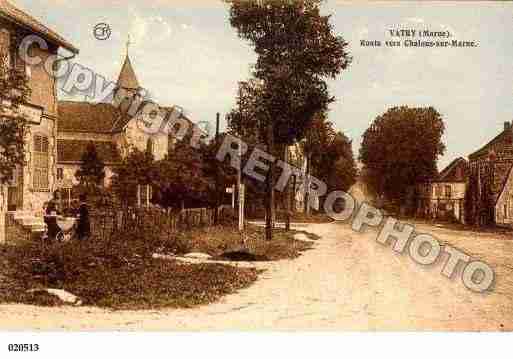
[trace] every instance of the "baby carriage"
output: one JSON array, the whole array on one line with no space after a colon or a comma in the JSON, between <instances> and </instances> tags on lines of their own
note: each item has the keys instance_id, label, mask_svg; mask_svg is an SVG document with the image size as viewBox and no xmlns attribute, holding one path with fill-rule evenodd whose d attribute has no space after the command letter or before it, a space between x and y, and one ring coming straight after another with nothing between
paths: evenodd
<instances>
[{"instance_id":1,"label":"baby carriage","mask_svg":"<svg viewBox=\"0 0 513 359\"><path fill-rule=\"evenodd\" d=\"M70 217L57 217L57 224L61 231L57 233L56 240L60 242L66 242L72 240L75 236L76 220L77 222L76 218Z\"/></svg>"},{"instance_id":2,"label":"baby carriage","mask_svg":"<svg viewBox=\"0 0 513 359\"><path fill-rule=\"evenodd\" d=\"M53 236L58 242L66 242L71 240L75 237L76 219L77 218L52 215L50 216L45 216L45 221L47 225L47 230L43 237L44 241Z\"/></svg>"}]
</instances>

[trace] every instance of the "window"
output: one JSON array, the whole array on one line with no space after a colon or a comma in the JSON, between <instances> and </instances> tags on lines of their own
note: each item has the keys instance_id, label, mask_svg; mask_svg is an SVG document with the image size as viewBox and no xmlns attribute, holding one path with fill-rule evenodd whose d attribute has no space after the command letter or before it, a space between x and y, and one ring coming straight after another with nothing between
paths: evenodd
<instances>
[{"instance_id":1,"label":"window","mask_svg":"<svg viewBox=\"0 0 513 359\"><path fill-rule=\"evenodd\" d=\"M440 197L442 196L442 186L438 185L436 185L435 188L435 196L439 198Z\"/></svg>"},{"instance_id":2,"label":"window","mask_svg":"<svg viewBox=\"0 0 513 359\"><path fill-rule=\"evenodd\" d=\"M452 189L450 185L446 185L448 186L445 186L445 195L447 198L451 198L452 196Z\"/></svg>"},{"instance_id":3,"label":"window","mask_svg":"<svg viewBox=\"0 0 513 359\"><path fill-rule=\"evenodd\" d=\"M40 190L45 191L49 189L49 148L48 137L39 135L35 135L34 138L33 161L33 186L34 190Z\"/></svg>"},{"instance_id":4,"label":"window","mask_svg":"<svg viewBox=\"0 0 513 359\"><path fill-rule=\"evenodd\" d=\"M506 204L504 204L504 219L508 219L508 214L509 216L508 211L508 205Z\"/></svg>"},{"instance_id":5,"label":"window","mask_svg":"<svg viewBox=\"0 0 513 359\"><path fill-rule=\"evenodd\" d=\"M64 179L64 175L63 168L57 168L57 180L62 181Z\"/></svg>"}]
</instances>

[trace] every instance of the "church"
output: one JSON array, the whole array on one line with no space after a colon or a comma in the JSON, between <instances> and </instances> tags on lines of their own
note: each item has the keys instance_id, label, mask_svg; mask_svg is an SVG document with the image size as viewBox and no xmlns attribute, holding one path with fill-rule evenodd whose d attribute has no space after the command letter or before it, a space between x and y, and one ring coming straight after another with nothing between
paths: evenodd
<instances>
[{"instance_id":1,"label":"church","mask_svg":"<svg viewBox=\"0 0 513 359\"><path fill-rule=\"evenodd\" d=\"M113 168L133 149L151 152L156 160L161 160L167 155L173 144L173 139L167 134L163 132L152 134L140 130L137 117L124 116L120 107L112 103L97 103L70 101L59 101L58 106L57 150L56 187L64 194L64 198L68 197L72 187L78 184L75 174L79 167L84 153L89 144L94 144L99 155L105 164L106 177L104 185L109 187L113 173ZM127 51L126 56L117 81L116 91L122 90L129 94L138 95L142 90Z\"/></svg>"}]
</instances>

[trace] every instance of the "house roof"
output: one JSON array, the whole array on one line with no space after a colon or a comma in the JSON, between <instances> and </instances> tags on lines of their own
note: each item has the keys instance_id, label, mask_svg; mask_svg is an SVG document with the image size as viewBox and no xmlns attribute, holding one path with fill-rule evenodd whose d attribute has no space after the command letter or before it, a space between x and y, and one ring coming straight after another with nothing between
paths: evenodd
<instances>
[{"instance_id":1,"label":"house roof","mask_svg":"<svg viewBox=\"0 0 513 359\"><path fill-rule=\"evenodd\" d=\"M481 156L490 154L490 150L494 149L497 144L509 142L510 146L511 145L511 141L513 136L511 128L509 128L504 130L489 142L478 150L471 154L469 156L470 159L474 159Z\"/></svg>"},{"instance_id":2,"label":"house roof","mask_svg":"<svg viewBox=\"0 0 513 359\"><path fill-rule=\"evenodd\" d=\"M139 89L140 87L137 77L131 63L129 56L127 55L124 63L120 72L117 83L118 87L126 89Z\"/></svg>"},{"instance_id":3,"label":"house roof","mask_svg":"<svg viewBox=\"0 0 513 359\"><path fill-rule=\"evenodd\" d=\"M57 159L58 163L78 163L82 161L82 156L86 151L89 144L93 143L95 146L98 154L105 164L116 164L121 161L121 157L117 148L112 142L102 141L93 141L69 140L57 139Z\"/></svg>"},{"instance_id":4,"label":"house roof","mask_svg":"<svg viewBox=\"0 0 513 359\"><path fill-rule=\"evenodd\" d=\"M440 172L436 181L439 182L464 182L468 175L468 163L466 159L460 157L451 162L447 167Z\"/></svg>"},{"instance_id":5,"label":"house roof","mask_svg":"<svg viewBox=\"0 0 513 359\"><path fill-rule=\"evenodd\" d=\"M64 38L31 16L16 7L6 0L0 0L0 17L5 19L29 30L41 36L57 45L62 47L78 55L79 50Z\"/></svg>"},{"instance_id":6,"label":"house roof","mask_svg":"<svg viewBox=\"0 0 513 359\"><path fill-rule=\"evenodd\" d=\"M120 111L111 104L103 103L94 104L86 102L64 101L60 101L58 105L58 112L59 116L58 127L58 132L78 132L101 133L112 133L116 124L123 121L119 121L122 117Z\"/></svg>"}]
</instances>

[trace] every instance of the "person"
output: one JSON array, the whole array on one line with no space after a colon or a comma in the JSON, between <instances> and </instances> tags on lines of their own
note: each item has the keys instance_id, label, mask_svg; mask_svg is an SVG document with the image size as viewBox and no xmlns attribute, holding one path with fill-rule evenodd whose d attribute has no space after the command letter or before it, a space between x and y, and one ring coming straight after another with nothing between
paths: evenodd
<instances>
[{"instance_id":1,"label":"person","mask_svg":"<svg viewBox=\"0 0 513 359\"><path fill-rule=\"evenodd\" d=\"M45 211L44 220L47 226L47 233L48 239L53 240L55 239L60 230L57 223L57 211L56 196L55 192L53 198L47 203Z\"/></svg>"},{"instance_id":2,"label":"person","mask_svg":"<svg viewBox=\"0 0 513 359\"><path fill-rule=\"evenodd\" d=\"M79 196L80 204L78 211L77 232L77 236L79 240L85 240L89 237L91 233L90 228L89 213L89 209L86 200L87 198L85 194L82 194Z\"/></svg>"}]
</instances>

